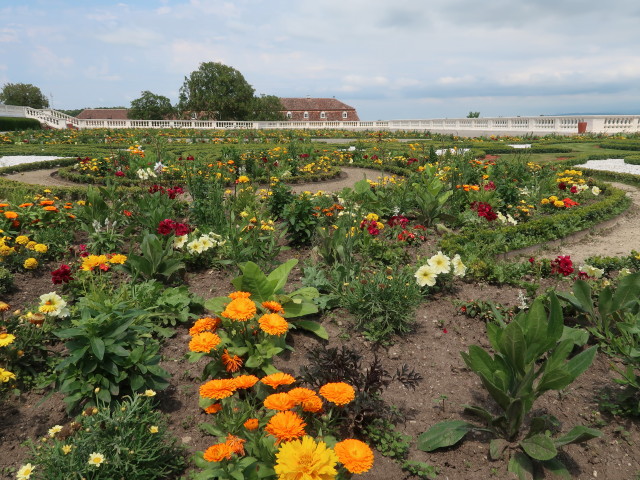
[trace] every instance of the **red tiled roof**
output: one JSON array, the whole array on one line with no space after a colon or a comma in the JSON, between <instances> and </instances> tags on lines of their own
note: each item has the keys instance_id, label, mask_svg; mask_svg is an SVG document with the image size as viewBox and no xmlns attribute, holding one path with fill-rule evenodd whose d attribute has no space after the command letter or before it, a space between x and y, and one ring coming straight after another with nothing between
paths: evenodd
<instances>
[{"instance_id":1,"label":"red tiled roof","mask_svg":"<svg viewBox=\"0 0 640 480\"><path fill-rule=\"evenodd\" d=\"M128 119L128 109L86 109L79 113L76 118L81 119L98 119L102 120L107 119L124 120Z\"/></svg>"},{"instance_id":2,"label":"red tiled roof","mask_svg":"<svg viewBox=\"0 0 640 480\"><path fill-rule=\"evenodd\" d=\"M285 110L289 111L330 111L328 110L337 111L337 110L344 111L354 111L356 109L334 98L279 98Z\"/></svg>"}]
</instances>

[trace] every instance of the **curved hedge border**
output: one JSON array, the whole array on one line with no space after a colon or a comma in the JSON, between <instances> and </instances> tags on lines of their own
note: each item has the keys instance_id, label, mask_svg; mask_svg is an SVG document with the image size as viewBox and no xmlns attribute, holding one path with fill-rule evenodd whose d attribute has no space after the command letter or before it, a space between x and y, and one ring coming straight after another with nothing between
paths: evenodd
<instances>
[{"instance_id":1,"label":"curved hedge border","mask_svg":"<svg viewBox=\"0 0 640 480\"><path fill-rule=\"evenodd\" d=\"M603 149L621 150L632 151L640 151L640 143L614 142L606 142L599 144L599 147Z\"/></svg>"},{"instance_id":2,"label":"curved hedge border","mask_svg":"<svg viewBox=\"0 0 640 480\"><path fill-rule=\"evenodd\" d=\"M39 130L43 128L42 127L39 121L35 119L18 117L0 117L0 131L17 131L22 130L35 129Z\"/></svg>"}]
</instances>

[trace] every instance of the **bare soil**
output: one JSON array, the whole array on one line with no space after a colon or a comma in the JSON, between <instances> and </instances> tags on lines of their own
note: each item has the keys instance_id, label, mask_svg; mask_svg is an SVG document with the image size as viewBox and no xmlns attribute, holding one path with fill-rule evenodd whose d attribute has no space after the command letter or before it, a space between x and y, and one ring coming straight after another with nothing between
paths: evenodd
<instances>
[{"instance_id":1,"label":"bare soil","mask_svg":"<svg viewBox=\"0 0 640 480\"><path fill-rule=\"evenodd\" d=\"M415 391L393 383L383 396L387 402L400 408L406 419L397 428L413 440L409 459L422 461L438 467L440 472L438 478L454 480L510 479L505 462L493 462L488 459L488 438L476 434L455 447L429 454L416 449L416 437L440 420L464 418L463 404L477 404L493 409L490 399L475 375L466 368L459 353L475 343L488 348L484 324L480 320L463 316L454 301L491 300L510 307L518 304L519 291L514 288L458 281L450 294L437 294L421 305L415 316L415 331L386 348L375 346L354 330L351 319L345 311L338 310L318 318L329 332L329 346L350 345L370 361L376 352L389 373L406 363L424 378ZM605 388L616 389L608 358L599 352L592 367L564 391L546 393L535 405L535 414L550 413L561 421L561 431L565 432L575 425L585 425L601 429L603 436L586 444L565 446L562 459L569 467L573 479L627 480L636 478L640 471L640 457L637 452L640 435L637 421L600 415L597 406L600 393ZM181 326L163 347L163 366L173 374L169 389L158 394L160 409L168 415L171 430L193 452L207 448L213 440L197 428L208 417L197 405L202 365L189 363L185 358L188 348L188 326ZM50 391L34 390L18 397L9 397L0 404L0 467L18 467L28 459L28 450L20 445L26 440L44 436L50 426L68 421L61 396ZM573 257L599 255L628 254L632 248L639 249L637 234L640 230L639 191L622 185L634 199L634 209L615 220L615 226L576 240L564 242L559 252ZM48 276L16 275L16 291L1 298L15 309L31 305L39 295L56 289ZM228 294L232 289L230 281L234 275L223 271L211 270L187 275L185 282L193 292L207 298ZM295 350L288 356L278 359L277 367L295 375L306 362L306 353L320 340L305 334L294 332L290 338ZM375 466L371 471L358 477L364 480L404 479L405 475L396 463L377 453ZM322 184L296 185L296 191L317 189L337 191L359 179L356 175L378 176L380 172L343 169L346 177ZM47 173L25 172L18 180L46 185L58 185L61 180ZM570 290L570 282L561 279L550 285L562 290ZM301 261L290 277L294 281L301 279Z\"/></svg>"}]
</instances>

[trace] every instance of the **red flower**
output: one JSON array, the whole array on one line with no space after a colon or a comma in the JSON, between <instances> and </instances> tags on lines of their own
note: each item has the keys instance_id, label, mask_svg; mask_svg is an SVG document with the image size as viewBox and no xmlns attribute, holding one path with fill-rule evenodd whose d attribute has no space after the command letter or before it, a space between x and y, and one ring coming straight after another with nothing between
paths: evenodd
<instances>
[{"instance_id":1,"label":"red flower","mask_svg":"<svg viewBox=\"0 0 640 480\"><path fill-rule=\"evenodd\" d=\"M124 177L125 175L125 173L120 170L119 170L115 172L115 175L118 177Z\"/></svg>"},{"instance_id":2,"label":"red flower","mask_svg":"<svg viewBox=\"0 0 640 480\"><path fill-rule=\"evenodd\" d=\"M560 182L558 185L558 188L561 190L566 190L567 187L565 183L564 182Z\"/></svg>"},{"instance_id":3,"label":"red flower","mask_svg":"<svg viewBox=\"0 0 640 480\"><path fill-rule=\"evenodd\" d=\"M174 230L175 226L176 225L174 221L170 219L166 219L162 221L158 225L157 229L157 233L161 234L162 235L167 235L171 234Z\"/></svg>"},{"instance_id":4,"label":"red flower","mask_svg":"<svg viewBox=\"0 0 640 480\"><path fill-rule=\"evenodd\" d=\"M551 274L562 274L563 276L567 276L574 272L574 270L570 256L558 256L557 258L551 261Z\"/></svg>"},{"instance_id":5,"label":"red flower","mask_svg":"<svg viewBox=\"0 0 640 480\"><path fill-rule=\"evenodd\" d=\"M496 190L497 187L493 181L489 181L488 183L484 185L484 190L487 191Z\"/></svg>"},{"instance_id":6,"label":"red flower","mask_svg":"<svg viewBox=\"0 0 640 480\"><path fill-rule=\"evenodd\" d=\"M402 227L404 230L409 222L408 218L402 215L394 215L387 222L390 227L393 227L397 225Z\"/></svg>"},{"instance_id":7,"label":"red flower","mask_svg":"<svg viewBox=\"0 0 640 480\"><path fill-rule=\"evenodd\" d=\"M74 279L71 275L71 270L68 264L62 264L58 269L51 272L52 277L52 281L54 284L58 284L67 283Z\"/></svg>"},{"instance_id":8,"label":"red flower","mask_svg":"<svg viewBox=\"0 0 640 480\"><path fill-rule=\"evenodd\" d=\"M579 205L579 203L569 198L566 198L562 200L564 202L565 206L565 208L570 208L574 206Z\"/></svg>"},{"instance_id":9,"label":"red flower","mask_svg":"<svg viewBox=\"0 0 640 480\"><path fill-rule=\"evenodd\" d=\"M573 194L577 193L578 191L578 189L576 185L574 185L570 188L570 192Z\"/></svg>"},{"instance_id":10,"label":"red flower","mask_svg":"<svg viewBox=\"0 0 640 480\"><path fill-rule=\"evenodd\" d=\"M123 214L128 217L131 217L132 216L132 212L128 210L124 209L126 210L123 210Z\"/></svg>"},{"instance_id":11,"label":"red flower","mask_svg":"<svg viewBox=\"0 0 640 480\"><path fill-rule=\"evenodd\" d=\"M191 230L189 226L185 224L181 223L178 223L174 225L175 236L182 236L188 234Z\"/></svg>"}]
</instances>

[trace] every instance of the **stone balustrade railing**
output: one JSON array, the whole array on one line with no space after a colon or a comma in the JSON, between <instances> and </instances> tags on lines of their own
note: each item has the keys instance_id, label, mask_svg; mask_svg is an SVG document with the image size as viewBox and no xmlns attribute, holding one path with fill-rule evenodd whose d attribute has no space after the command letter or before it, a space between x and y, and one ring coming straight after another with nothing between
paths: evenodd
<instances>
[{"instance_id":1,"label":"stone balustrade railing","mask_svg":"<svg viewBox=\"0 0 640 480\"><path fill-rule=\"evenodd\" d=\"M74 128L81 129L104 128L112 129L129 128L162 129L174 128L195 129L318 129L427 131L465 136L496 135L545 135L552 134L571 135L581 133L640 133L640 115L598 115L564 116L512 117L441 119L408 120L323 122L275 121L213 121L191 120L124 120L102 119L79 119L51 109L34 109L26 107L0 105L0 116L19 116L36 119L53 128Z\"/></svg>"}]
</instances>

